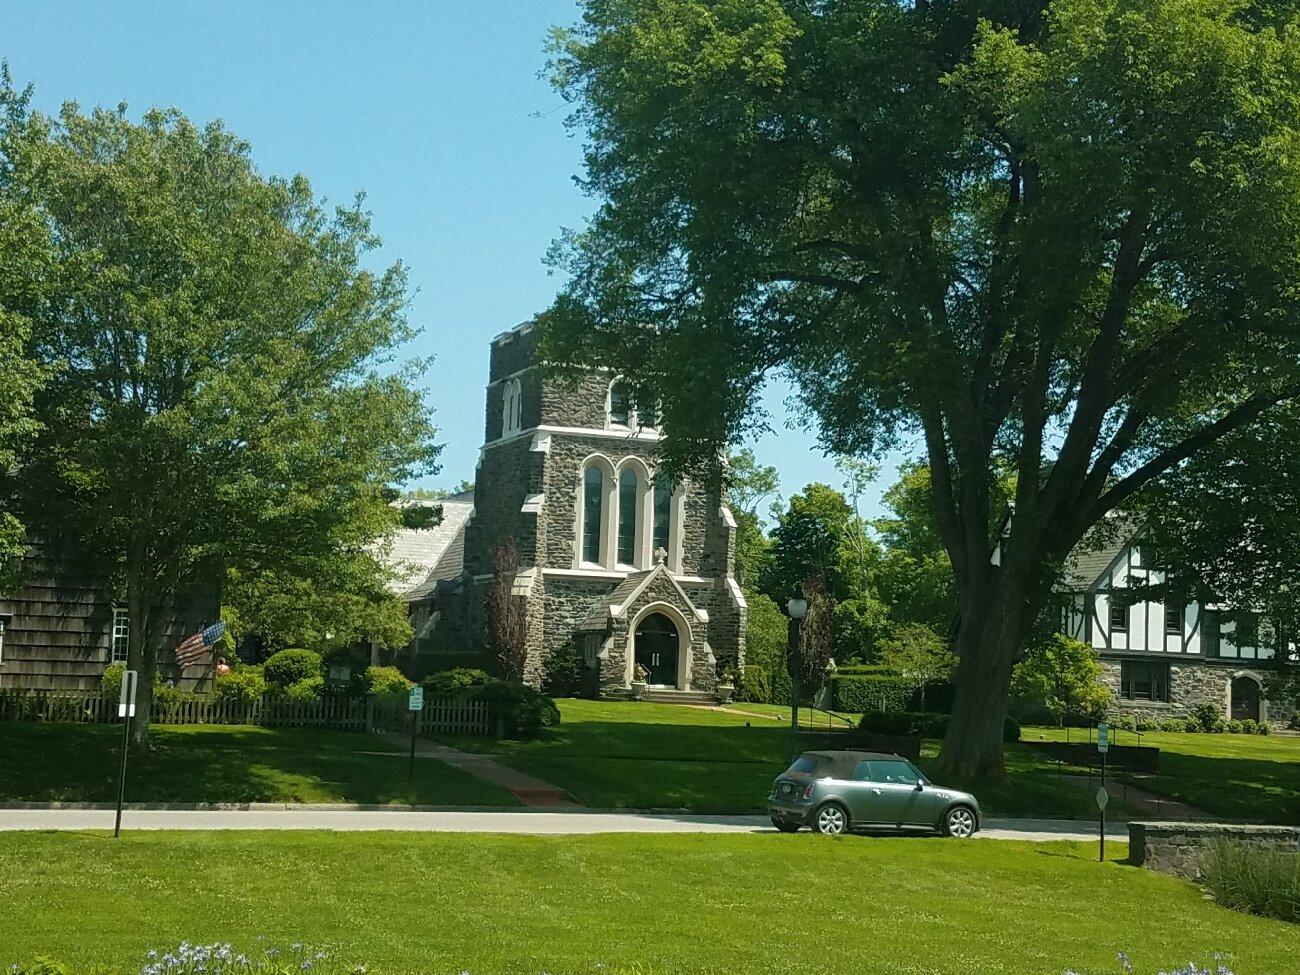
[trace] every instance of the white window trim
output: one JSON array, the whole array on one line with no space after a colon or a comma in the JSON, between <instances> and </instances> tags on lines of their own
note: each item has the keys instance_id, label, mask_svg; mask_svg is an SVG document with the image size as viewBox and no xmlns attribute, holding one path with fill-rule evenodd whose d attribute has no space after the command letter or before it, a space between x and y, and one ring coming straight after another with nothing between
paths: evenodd
<instances>
[{"instance_id":1,"label":"white window trim","mask_svg":"<svg viewBox=\"0 0 1300 975\"><path fill-rule=\"evenodd\" d=\"M121 606L114 606L112 612L112 624L110 638L109 664L127 662L129 655L129 632L130 622L128 608ZM117 649L119 636L124 641L123 654L118 656ZM119 620L124 621L119 635Z\"/></svg>"},{"instance_id":2,"label":"white window trim","mask_svg":"<svg viewBox=\"0 0 1300 975\"><path fill-rule=\"evenodd\" d=\"M519 378L512 378L505 383L502 396L502 439L516 435L521 431L521 414L522 392L521 384Z\"/></svg>"},{"instance_id":3,"label":"white window trim","mask_svg":"<svg viewBox=\"0 0 1300 975\"><path fill-rule=\"evenodd\" d=\"M0 665L3 665L4 659L4 645L7 626L8 622L8 618L4 616L0 616Z\"/></svg>"},{"instance_id":4,"label":"white window trim","mask_svg":"<svg viewBox=\"0 0 1300 975\"><path fill-rule=\"evenodd\" d=\"M627 456L615 463L603 454L590 454L578 467L576 491L573 570L627 572L647 570L655 566L653 544L653 488L655 471L641 457ZM586 491L586 471L595 464L604 474L604 491L602 497L602 522L600 528L600 561L595 563L585 559L584 542ZM621 476L628 469L634 470L637 479L635 527L636 538L633 564L618 561L618 535L621 518ZM680 573L684 564L683 553L686 485L677 485L670 499L668 552L666 562L670 571Z\"/></svg>"},{"instance_id":5,"label":"white window trim","mask_svg":"<svg viewBox=\"0 0 1300 975\"><path fill-rule=\"evenodd\" d=\"M654 424L642 424L638 409L635 400L631 398L629 389L628 418L626 423L615 421L612 414L612 396L614 387L621 383L625 382L625 377L621 374L614 377L609 383L606 389L605 404L605 426L607 430L621 432L638 433L642 431L648 431L657 434L659 425L658 408L656 411Z\"/></svg>"}]
</instances>

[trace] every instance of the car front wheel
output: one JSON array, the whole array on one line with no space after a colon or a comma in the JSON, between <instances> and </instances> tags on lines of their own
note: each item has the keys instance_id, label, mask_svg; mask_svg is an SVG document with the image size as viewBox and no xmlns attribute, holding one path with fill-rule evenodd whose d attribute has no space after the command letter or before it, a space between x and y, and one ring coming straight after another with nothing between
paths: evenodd
<instances>
[{"instance_id":1,"label":"car front wheel","mask_svg":"<svg viewBox=\"0 0 1300 975\"><path fill-rule=\"evenodd\" d=\"M841 835L847 832L849 827L849 820L847 812L844 807L836 803L827 803L818 809L814 819L814 830L823 835Z\"/></svg>"},{"instance_id":2,"label":"car front wheel","mask_svg":"<svg viewBox=\"0 0 1300 975\"><path fill-rule=\"evenodd\" d=\"M976 830L976 820L973 811L965 806L955 806L945 814L941 829L943 835L959 838L970 838Z\"/></svg>"}]
</instances>

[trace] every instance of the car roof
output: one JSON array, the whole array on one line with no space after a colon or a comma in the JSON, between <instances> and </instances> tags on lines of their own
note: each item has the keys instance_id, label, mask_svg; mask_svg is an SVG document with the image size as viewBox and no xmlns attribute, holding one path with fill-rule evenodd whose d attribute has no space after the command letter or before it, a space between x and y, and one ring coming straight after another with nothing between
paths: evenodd
<instances>
[{"instance_id":1,"label":"car roof","mask_svg":"<svg viewBox=\"0 0 1300 975\"><path fill-rule=\"evenodd\" d=\"M812 750L801 754L818 756L832 761L850 759L858 761L865 760L906 760L902 756L892 753L851 750Z\"/></svg>"}]
</instances>

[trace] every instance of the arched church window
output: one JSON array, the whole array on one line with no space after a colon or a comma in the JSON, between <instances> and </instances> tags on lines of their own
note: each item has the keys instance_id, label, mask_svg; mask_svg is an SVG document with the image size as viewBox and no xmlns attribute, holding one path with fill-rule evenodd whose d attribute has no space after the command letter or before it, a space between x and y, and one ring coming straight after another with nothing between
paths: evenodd
<instances>
[{"instance_id":1,"label":"arched church window","mask_svg":"<svg viewBox=\"0 0 1300 975\"><path fill-rule=\"evenodd\" d=\"M505 385L503 396L503 406L502 437L518 432L521 428L521 407L522 399L521 386L518 379L511 379Z\"/></svg>"},{"instance_id":2,"label":"arched church window","mask_svg":"<svg viewBox=\"0 0 1300 975\"><path fill-rule=\"evenodd\" d=\"M655 482L653 497L653 552L658 553L660 549L668 551L670 538L672 498L671 486L665 482Z\"/></svg>"},{"instance_id":3,"label":"arched church window","mask_svg":"<svg viewBox=\"0 0 1300 975\"><path fill-rule=\"evenodd\" d=\"M601 549L604 490L604 472L599 468L593 465L587 467L583 476L583 516L581 536L582 552L582 561L590 563L601 563Z\"/></svg>"},{"instance_id":4,"label":"arched church window","mask_svg":"<svg viewBox=\"0 0 1300 975\"><path fill-rule=\"evenodd\" d=\"M630 392L627 383L620 379L614 381L610 388L609 399L609 421L611 425L622 426L631 426L632 408Z\"/></svg>"},{"instance_id":5,"label":"arched church window","mask_svg":"<svg viewBox=\"0 0 1300 975\"><path fill-rule=\"evenodd\" d=\"M639 492L638 475L633 469L627 468L622 471L619 477L619 502L617 560L621 565L635 565L637 552L637 503Z\"/></svg>"}]
</instances>

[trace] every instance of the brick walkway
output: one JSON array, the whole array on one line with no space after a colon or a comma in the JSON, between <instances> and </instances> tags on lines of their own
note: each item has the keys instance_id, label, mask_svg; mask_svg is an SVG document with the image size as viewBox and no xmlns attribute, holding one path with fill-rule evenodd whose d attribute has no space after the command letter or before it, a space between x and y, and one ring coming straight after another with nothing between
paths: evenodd
<instances>
[{"instance_id":1,"label":"brick walkway","mask_svg":"<svg viewBox=\"0 0 1300 975\"><path fill-rule=\"evenodd\" d=\"M489 755L465 752L421 738L416 741L416 756L434 759L464 771L481 780L503 788L512 793L523 805L528 807L582 809L582 805L568 792L554 785L499 762ZM385 732L381 736L405 750L410 746L410 738L399 733Z\"/></svg>"}]
</instances>

